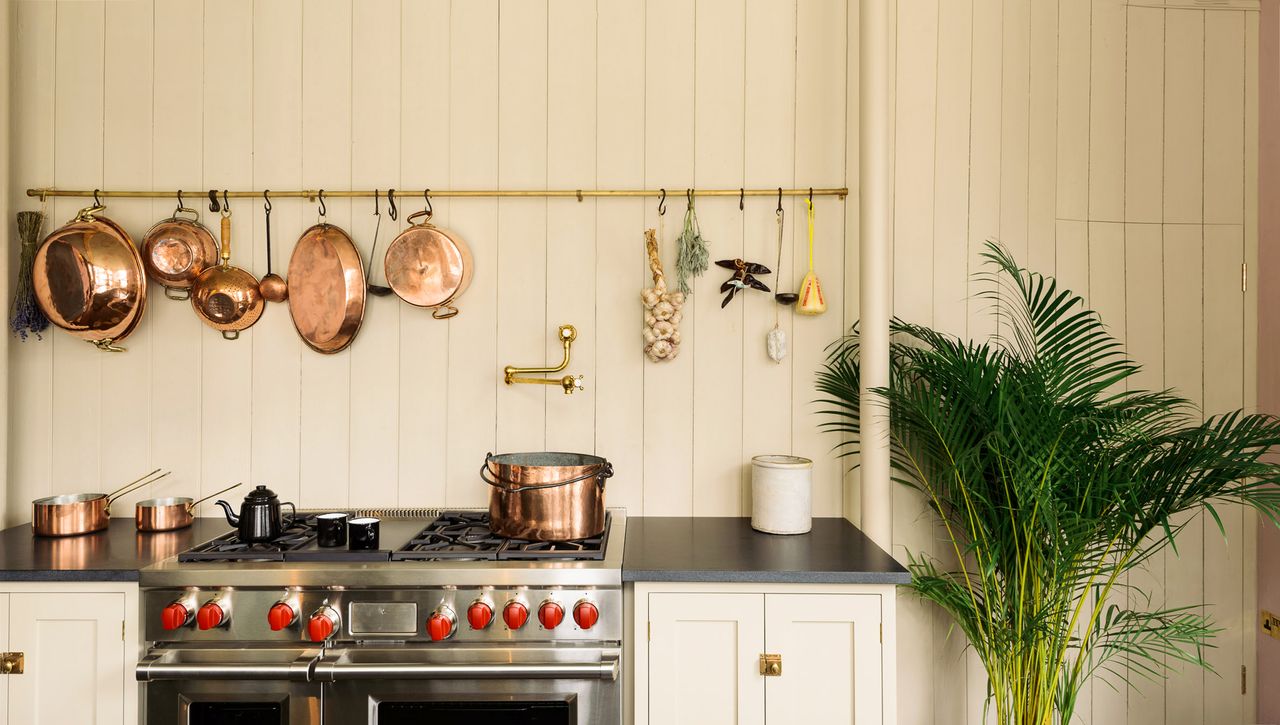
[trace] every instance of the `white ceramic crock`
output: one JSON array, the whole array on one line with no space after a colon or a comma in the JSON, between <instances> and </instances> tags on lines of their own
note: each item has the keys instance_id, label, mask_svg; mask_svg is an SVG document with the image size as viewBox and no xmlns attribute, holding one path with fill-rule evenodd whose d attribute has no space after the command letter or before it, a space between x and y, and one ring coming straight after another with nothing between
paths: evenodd
<instances>
[{"instance_id":1,"label":"white ceramic crock","mask_svg":"<svg viewBox=\"0 0 1280 725\"><path fill-rule=\"evenodd\" d=\"M761 455L752 458L752 527L757 530L773 534L801 534L810 531L812 524L812 461L805 458L787 455Z\"/></svg>"}]
</instances>

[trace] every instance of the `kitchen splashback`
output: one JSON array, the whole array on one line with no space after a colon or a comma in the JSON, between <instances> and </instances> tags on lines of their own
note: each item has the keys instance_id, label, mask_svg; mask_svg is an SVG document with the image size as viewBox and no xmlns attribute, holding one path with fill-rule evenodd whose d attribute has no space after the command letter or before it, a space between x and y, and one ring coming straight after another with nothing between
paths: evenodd
<instances>
[{"instance_id":1,"label":"kitchen splashback","mask_svg":"<svg viewBox=\"0 0 1280 725\"><path fill-rule=\"evenodd\" d=\"M751 293L720 310L719 272L701 278L686 309L680 358L653 365L642 358L640 289L648 283L642 232L659 223L655 203L636 199L433 199L436 219L471 243L478 271L453 320L444 323L393 298L373 298L352 348L333 357L314 354L299 341L283 305L270 305L258 325L231 343L200 324L188 304L166 300L154 284L145 319L122 354L105 354L54 330L43 341L12 345L11 518L24 517L26 499L56 491L108 489L156 466L175 471L165 483L116 504L125 513L137 496L209 493L232 481L264 483L299 505L476 505L487 499L477 472L487 452L553 449L599 453L614 462L608 502L638 514L748 514L748 460L759 453L791 453L815 459L815 513L840 516L844 509L841 467L829 454L834 439L817 431L812 378L824 349L855 317L845 269L855 270L856 245L846 245L846 201L817 198L816 261L831 311L815 319L780 315L792 352L780 365L766 357L765 336L776 318L771 295ZM15 90L15 187L185 188L190 205L212 188L658 188L846 184L846 21L845 3L639 2L83 2L17 3ZM698 211L714 259L741 257L776 265L775 199L699 199ZM567 397L557 388L502 385L501 367L559 360L553 332L564 322L578 327L572 372L585 374L586 391ZM233 200L234 262L262 276L267 269L262 200ZM315 203L273 198L273 269L285 271L295 238L318 217ZM349 230L366 256L376 227L372 200L329 199L327 219ZM787 199L783 288L795 289L805 262L803 201ZM139 239L176 201L110 200L107 213ZM672 193L664 220L664 258L671 271L685 204ZM380 250L423 200L402 199L399 225L383 216ZM50 224L69 219L81 200L56 198L49 203Z\"/></svg>"}]
</instances>

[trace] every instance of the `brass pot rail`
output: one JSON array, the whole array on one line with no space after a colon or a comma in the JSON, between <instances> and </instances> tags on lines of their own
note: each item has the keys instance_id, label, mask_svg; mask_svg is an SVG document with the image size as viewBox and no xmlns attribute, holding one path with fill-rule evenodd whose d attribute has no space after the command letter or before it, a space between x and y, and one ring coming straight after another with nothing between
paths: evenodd
<instances>
[{"instance_id":1,"label":"brass pot rail","mask_svg":"<svg viewBox=\"0 0 1280 725\"><path fill-rule=\"evenodd\" d=\"M768 189L593 189L526 190L508 189L464 190L431 189L413 190L396 189L391 192L394 196L404 198L422 198L426 195L437 198L497 198L514 197L575 198L580 202L586 198L609 197L644 197L665 198L668 193L673 197L680 193L706 197L738 197L740 201L746 197L799 197L834 196L844 199L849 193L848 188L800 188L784 189L776 187ZM180 190L124 190L33 188L26 190L27 196L43 199L53 197L170 199L177 195ZM381 190L273 190L269 192L272 198L303 198L314 202L322 191L326 199L385 196L388 192ZM262 198L263 190L249 191L226 191L225 196L229 198Z\"/></svg>"},{"instance_id":2,"label":"brass pot rail","mask_svg":"<svg viewBox=\"0 0 1280 725\"><path fill-rule=\"evenodd\" d=\"M524 377L528 375L541 375L557 373L565 370L570 362L571 345L576 338L576 330L570 323L559 327L557 335L563 345L564 357L560 364L554 367L517 367L509 365L504 367L504 382L508 385L519 383L532 384L558 385L562 387L565 394L571 394L577 390L584 390L584 376L569 374L559 378Z\"/></svg>"}]
</instances>

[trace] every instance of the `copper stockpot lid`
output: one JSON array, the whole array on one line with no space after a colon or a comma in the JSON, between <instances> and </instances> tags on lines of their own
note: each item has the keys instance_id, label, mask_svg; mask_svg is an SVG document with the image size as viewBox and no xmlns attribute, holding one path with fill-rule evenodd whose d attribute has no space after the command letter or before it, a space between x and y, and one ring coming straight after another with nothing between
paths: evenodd
<instances>
[{"instance_id":1,"label":"copper stockpot lid","mask_svg":"<svg viewBox=\"0 0 1280 725\"><path fill-rule=\"evenodd\" d=\"M38 305L54 325L105 350L123 351L117 344L128 336L137 326L145 309L146 299L146 278L142 259L132 240L122 227L105 217L97 216L105 207L95 205L81 210L73 220L50 233L37 251L33 265L33 284Z\"/></svg>"},{"instance_id":2,"label":"copper stockpot lid","mask_svg":"<svg viewBox=\"0 0 1280 725\"><path fill-rule=\"evenodd\" d=\"M430 224L430 211L422 211L409 216L410 226L398 235L388 247L384 264L385 274L388 284L399 297L410 304L420 307L432 308L434 318L443 319L457 315L458 309L451 304L466 291L474 274L474 264L469 246L462 238L450 231ZM415 218L426 217L422 222L414 223Z\"/></svg>"},{"instance_id":3,"label":"copper stockpot lid","mask_svg":"<svg viewBox=\"0 0 1280 725\"><path fill-rule=\"evenodd\" d=\"M326 223L319 223L306 230L295 245L288 268L288 305L295 328L305 343L315 351L328 354L337 353L351 344L361 327L366 305L366 282L361 256L350 236L339 227Z\"/></svg>"},{"instance_id":4,"label":"copper stockpot lid","mask_svg":"<svg viewBox=\"0 0 1280 725\"><path fill-rule=\"evenodd\" d=\"M195 210L179 206L172 217L155 223L143 238L142 257L148 276L165 288L166 297L175 300L189 299L191 286L204 270L218 263L219 247L209 229L198 221L198 216Z\"/></svg>"}]
</instances>

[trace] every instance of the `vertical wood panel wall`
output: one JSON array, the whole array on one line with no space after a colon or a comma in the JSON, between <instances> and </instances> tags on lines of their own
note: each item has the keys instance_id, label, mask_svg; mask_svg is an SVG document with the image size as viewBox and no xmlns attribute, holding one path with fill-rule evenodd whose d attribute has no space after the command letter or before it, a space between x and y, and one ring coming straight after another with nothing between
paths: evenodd
<instances>
[{"instance_id":1,"label":"vertical wood panel wall","mask_svg":"<svg viewBox=\"0 0 1280 725\"><path fill-rule=\"evenodd\" d=\"M106 356L62 334L9 348L9 520L22 519L30 497L107 486L158 465L175 470L170 480L136 496L207 492L234 480L265 483L304 505L476 505L485 499L474 473L486 451L547 448L601 452L616 464L609 500L635 514L749 514L748 458L760 452L791 452L815 459L815 514L857 516L856 476L846 477L816 425L811 379L826 346L857 318L856 207L832 198L817 199L816 258L830 307L823 318L779 317L792 353L777 366L763 352L776 307L761 294L718 308L718 273L702 278L685 314L683 353L673 364L649 365L640 354L638 289L649 283L641 246L644 226L661 226L669 270L685 204L673 197L663 218L647 200L436 200L436 218L471 241L479 271L457 318L444 324L391 298L371 298L364 328L352 349L328 358L304 350L281 306L235 343L224 341L152 286L152 304L126 355ZM20 189L40 185L200 189L210 188L775 186L856 184L856 6L837 0L478 0L13 1L12 208L32 208ZM1237 0L1207 11L1191 0L897 0L895 311L960 335L985 336L993 326L970 296L982 241L998 237L1027 262L1084 292L1147 368L1142 385L1175 385L1210 411L1253 403L1253 290L1240 292L1240 265L1256 256L1256 5ZM1173 603L1203 601L1226 630L1211 655L1220 676L1195 671L1138 692L1093 687L1079 708L1090 722L1249 722L1252 697L1239 695L1239 667L1253 659L1252 526L1238 509L1227 516L1228 540L1198 519L1190 521L1179 558L1161 557L1137 582ZM902 597L900 722L981 722L983 672L938 613ZM697 206L714 256L776 261L774 201L699 200ZM572 371L588 375L585 394L500 383L499 367L557 358L551 334L562 321L579 327ZM294 239L317 218L315 204L278 199L272 212L273 268L284 271ZM236 261L262 275L267 265L261 203L235 202ZM895 490L895 555L932 546L935 535L917 498ZM794 289L806 260L803 203L787 200L783 286ZM328 219L347 227L367 255L376 222L369 200L331 200ZM113 202L110 213L139 237L173 202ZM51 222L71 217L78 200L50 200ZM381 248L401 228L382 217Z\"/></svg>"},{"instance_id":2,"label":"vertical wood panel wall","mask_svg":"<svg viewBox=\"0 0 1280 725\"><path fill-rule=\"evenodd\" d=\"M1177 388L1209 413L1255 405L1255 284L1242 289L1242 264L1256 269L1257 3L1178 0L898 0L896 142L895 312L903 317L974 338L993 330L980 304L966 299L983 242L999 238L1027 265L1051 274L1085 296L1145 369L1132 385ZM1129 577L1134 605L1144 605L1143 591L1158 605L1201 604L1223 629L1207 656L1218 674L1182 667L1166 682L1091 686L1082 695L1078 719L1095 723L1254 723L1254 639L1249 631L1255 619L1254 517L1234 506L1223 516L1226 538L1202 516L1188 517L1177 555L1169 551ZM934 697L900 696L903 722L983 722L984 672L937 611L904 597L900 611L899 682ZM895 554L930 546L935 539L914 496L895 491ZM1247 693L1241 693L1242 666L1248 666Z\"/></svg>"}]
</instances>

